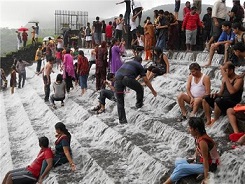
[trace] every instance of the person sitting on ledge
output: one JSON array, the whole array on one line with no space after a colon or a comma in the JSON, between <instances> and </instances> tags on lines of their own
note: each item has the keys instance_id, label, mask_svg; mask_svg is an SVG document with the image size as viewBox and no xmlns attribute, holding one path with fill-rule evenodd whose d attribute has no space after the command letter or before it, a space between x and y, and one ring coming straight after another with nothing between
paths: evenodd
<instances>
[{"instance_id":1,"label":"person sitting on ledge","mask_svg":"<svg viewBox=\"0 0 245 184\"><path fill-rule=\"evenodd\" d=\"M70 146L71 140L71 135L69 131L68 131L66 127L62 122L59 122L55 124L56 135L54 136L57 138L55 142L55 149L54 153L53 166L56 167L69 162L71 170L74 171L76 170L76 166L73 161L72 156L72 151ZM42 162L41 173L45 172L45 170L47 167L47 163L45 160Z\"/></svg>"},{"instance_id":2,"label":"person sitting on ledge","mask_svg":"<svg viewBox=\"0 0 245 184\"><path fill-rule=\"evenodd\" d=\"M228 49L230 45L232 45L235 39L235 35L232 30L231 26L231 22L227 21L225 21L224 23L223 21L222 28L223 32L221 34L217 42L212 44L210 49L208 63L204 65L206 66L210 66L212 62L212 60L216 50L218 50L218 53L224 53L224 62L227 62L228 60Z\"/></svg>"},{"instance_id":3,"label":"person sitting on ledge","mask_svg":"<svg viewBox=\"0 0 245 184\"><path fill-rule=\"evenodd\" d=\"M175 168L172 174L171 175L163 184L169 184L174 183L178 181L183 177L195 174L199 174L199 175L204 173L204 179L202 183L205 184L207 183L208 173L209 171L213 172L217 170L217 166L219 163L219 154L217 150L216 145L212 138L208 136L205 129L205 125L203 119L199 117L191 117L188 122L190 135L191 134L195 139L196 147L195 158L189 159L176 159L175 164Z\"/></svg>"},{"instance_id":4,"label":"person sitting on ledge","mask_svg":"<svg viewBox=\"0 0 245 184\"><path fill-rule=\"evenodd\" d=\"M162 52L161 48L157 47L155 48L154 49L154 65L149 66L147 69L147 73L146 75L149 80L151 80L153 77L169 73L169 61L167 55Z\"/></svg>"},{"instance_id":5,"label":"person sitting on ledge","mask_svg":"<svg viewBox=\"0 0 245 184\"><path fill-rule=\"evenodd\" d=\"M204 97L202 101L206 119L207 119L206 125L211 125L217 120L218 120L221 114L226 114L226 112L228 108L232 108L241 101L241 99L243 91L243 86L244 80L235 73L235 68L234 64L229 61L224 64L224 65L220 67L222 78L222 84L218 93L213 93ZM211 120L211 115L210 106L215 109L214 110L214 119Z\"/></svg>"},{"instance_id":6,"label":"person sitting on ledge","mask_svg":"<svg viewBox=\"0 0 245 184\"><path fill-rule=\"evenodd\" d=\"M136 31L136 37L135 41L134 38L131 43L133 52L134 54L134 56L139 56L137 55L141 56L144 50L144 48L145 40L144 35L141 34L140 31Z\"/></svg>"},{"instance_id":7,"label":"person sitting on ledge","mask_svg":"<svg viewBox=\"0 0 245 184\"><path fill-rule=\"evenodd\" d=\"M230 108L226 110L227 114L229 121L229 122L231 125L234 132L235 133L233 133L229 135L229 139L234 142L237 142L241 136L245 135L245 133L244 132L240 132L238 126L237 122L237 118L242 119L244 120L245 118L245 105L243 104L237 104L234 108Z\"/></svg>"},{"instance_id":8,"label":"person sitting on ledge","mask_svg":"<svg viewBox=\"0 0 245 184\"><path fill-rule=\"evenodd\" d=\"M39 145L41 148L40 152L38 153L37 157L32 163L32 164L20 169L16 169L8 172L5 176L3 181L2 184L20 184L22 183L27 184L31 184L35 183L42 184L45 177L47 176L53 165L53 153L50 147L49 146L49 141L47 137L43 136L44 137L39 138ZM42 167L42 162L46 160L47 165L45 169L44 169L42 173L40 172Z\"/></svg>"},{"instance_id":9,"label":"person sitting on ledge","mask_svg":"<svg viewBox=\"0 0 245 184\"><path fill-rule=\"evenodd\" d=\"M198 110L198 109L202 102L202 98L206 95L210 94L210 88L211 84L209 76L202 73L200 65L197 63L193 63L189 66L190 74L187 81L186 89L186 93L182 93L177 97L179 106L181 110L182 116L176 120L180 122L187 119L187 111L185 107L185 102L189 104L191 104L190 105L192 109L190 116L195 116Z\"/></svg>"}]
</instances>

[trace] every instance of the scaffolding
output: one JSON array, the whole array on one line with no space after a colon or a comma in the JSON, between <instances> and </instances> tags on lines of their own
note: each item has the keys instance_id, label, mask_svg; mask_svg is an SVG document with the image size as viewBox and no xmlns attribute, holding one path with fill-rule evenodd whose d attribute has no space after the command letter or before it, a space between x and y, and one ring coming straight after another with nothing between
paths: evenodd
<instances>
[{"instance_id":1,"label":"scaffolding","mask_svg":"<svg viewBox=\"0 0 245 184\"><path fill-rule=\"evenodd\" d=\"M56 35L60 35L64 33L65 31L69 29L74 30L80 30L81 28L86 26L88 21L88 12L81 11L77 11L59 10L55 10L55 33Z\"/></svg>"}]
</instances>

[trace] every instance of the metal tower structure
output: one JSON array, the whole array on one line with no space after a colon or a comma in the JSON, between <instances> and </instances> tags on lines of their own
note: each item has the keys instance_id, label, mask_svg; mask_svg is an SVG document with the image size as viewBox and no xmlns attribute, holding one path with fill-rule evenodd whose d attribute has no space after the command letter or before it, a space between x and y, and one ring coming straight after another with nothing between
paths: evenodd
<instances>
[{"instance_id":1,"label":"metal tower structure","mask_svg":"<svg viewBox=\"0 0 245 184\"><path fill-rule=\"evenodd\" d=\"M59 10L55 10L55 34L58 35L62 34L68 29L75 30L79 30L83 27L87 25L88 19L88 12L81 11L77 11Z\"/></svg>"}]
</instances>

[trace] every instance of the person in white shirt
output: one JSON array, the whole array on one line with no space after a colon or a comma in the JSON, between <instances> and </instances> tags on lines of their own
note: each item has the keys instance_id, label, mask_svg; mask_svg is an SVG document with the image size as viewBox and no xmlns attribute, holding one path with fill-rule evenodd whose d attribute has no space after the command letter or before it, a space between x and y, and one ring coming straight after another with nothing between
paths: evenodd
<instances>
[{"instance_id":1,"label":"person in white shirt","mask_svg":"<svg viewBox=\"0 0 245 184\"><path fill-rule=\"evenodd\" d=\"M138 22L138 26L140 26L142 15L142 10L143 8L140 2L141 1L136 0L132 0L131 5L132 5L133 15L136 15L139 11L140 13L138 15L139 21Z\"/></svg>"},{"instance_id":2,"label":"person in white shirt","mask_svg":"<svg viewBox=\"0 0 245 184\"><path fill-rule=\"evenodd\" d=\"M181 117L176 120L179 122L186 120L187 116L187 111L185 107L185 103L191 104L190 105L192 109L190 116L195 116L197 112L199 107L202 103L202 98L206 95L210 94L210 88L211 84L209 76L206 75L201 72L201 68L199 64L195 63L192 63L189 67L190 73L191 73L188 78L187 83L186 89L186 93L182 93L178 95L177 100L181 110Z\"/></svg>"}]
</instances>

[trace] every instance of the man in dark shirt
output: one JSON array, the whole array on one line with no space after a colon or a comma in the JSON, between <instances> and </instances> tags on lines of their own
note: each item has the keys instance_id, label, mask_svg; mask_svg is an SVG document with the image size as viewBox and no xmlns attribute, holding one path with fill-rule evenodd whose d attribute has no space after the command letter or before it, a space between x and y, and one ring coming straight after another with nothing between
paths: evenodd
<instances>
[{"instance_id":1,"label":"man in dark shirt","mask_svg":"<svg viewBox=\"0 0 245 184\"><path fill-rule=\"evenodd\" d=\"M240 3L240 0L233 0L233 6L229 14L230 17L230 21L233 23L237 22L242 24L244 16L244 10Z\"/></svg>"},{"instance_id":2,"label":"man in dark shirt","mask_svg":"<svg viewBox=\"0 0 245 184\"><path fill-rule=\"evenodd\" d=\"M99 18L97 15L96 20L93 24L94 34L94 38L95 44L96 44L100 45L101 43L102 28L102 24L99 20Z\"/></svg>"},{"instance_id":3,"label":"man in dark shirt","mask_svg":"<svg viewBox=\"0 0 245 184\"><path fill-rule=\"evenodd\" d=\"M156 98L157 94L157 93L152 86L151 83L146 76L145 70L141 64L142 60L142 58L138 56L136 56L133 61L130 61L123 64L116 73L115 78L115 88L117 100L117 106L119 118L119 123L122 124L128 123L127 122L124 105L124 91L126 87L128 87L133 90L136 91L136 100L137 100L136 104L136 108L141 108L143 105L143 101L144 91L142 86L135 78L139 76L143 77L144 83L148 86L152 93Z\"/></svg>"},{"instance_id":4,"label":"man in dark shirt","mask_svg":"<svg viewBox=\"0 0 245 184\"><path fill-rule=\"evenodd\" d=\"M220 68L222 77L222 84L218 93L215 93L205 96L202 103L205 114L205 116L207 120L206 125L212 125L215 121L219 119L220 115L225 114L226 114L227 109L232 108L241 101L242 93L243 95L243 90L244 80L235 73L235 68L234 64L229 61L228 61ZM214 119L211 120L211 113L210 106L215 109L214 110Z\"/></svg>"},{"instance_id":5,"label":"man in dark shirt","mask_svg":"<svg viewBox=\"0 0 245 184\"><path fill-rule=\"evenodd\" d=\"M124 1L117 3L116 4L116 5L124 3L126 4L126 10L124 16L125 24L128 25L129 25L130 16L131 10L131 0L124 0Z\"/></svg>"}]
</instances>

